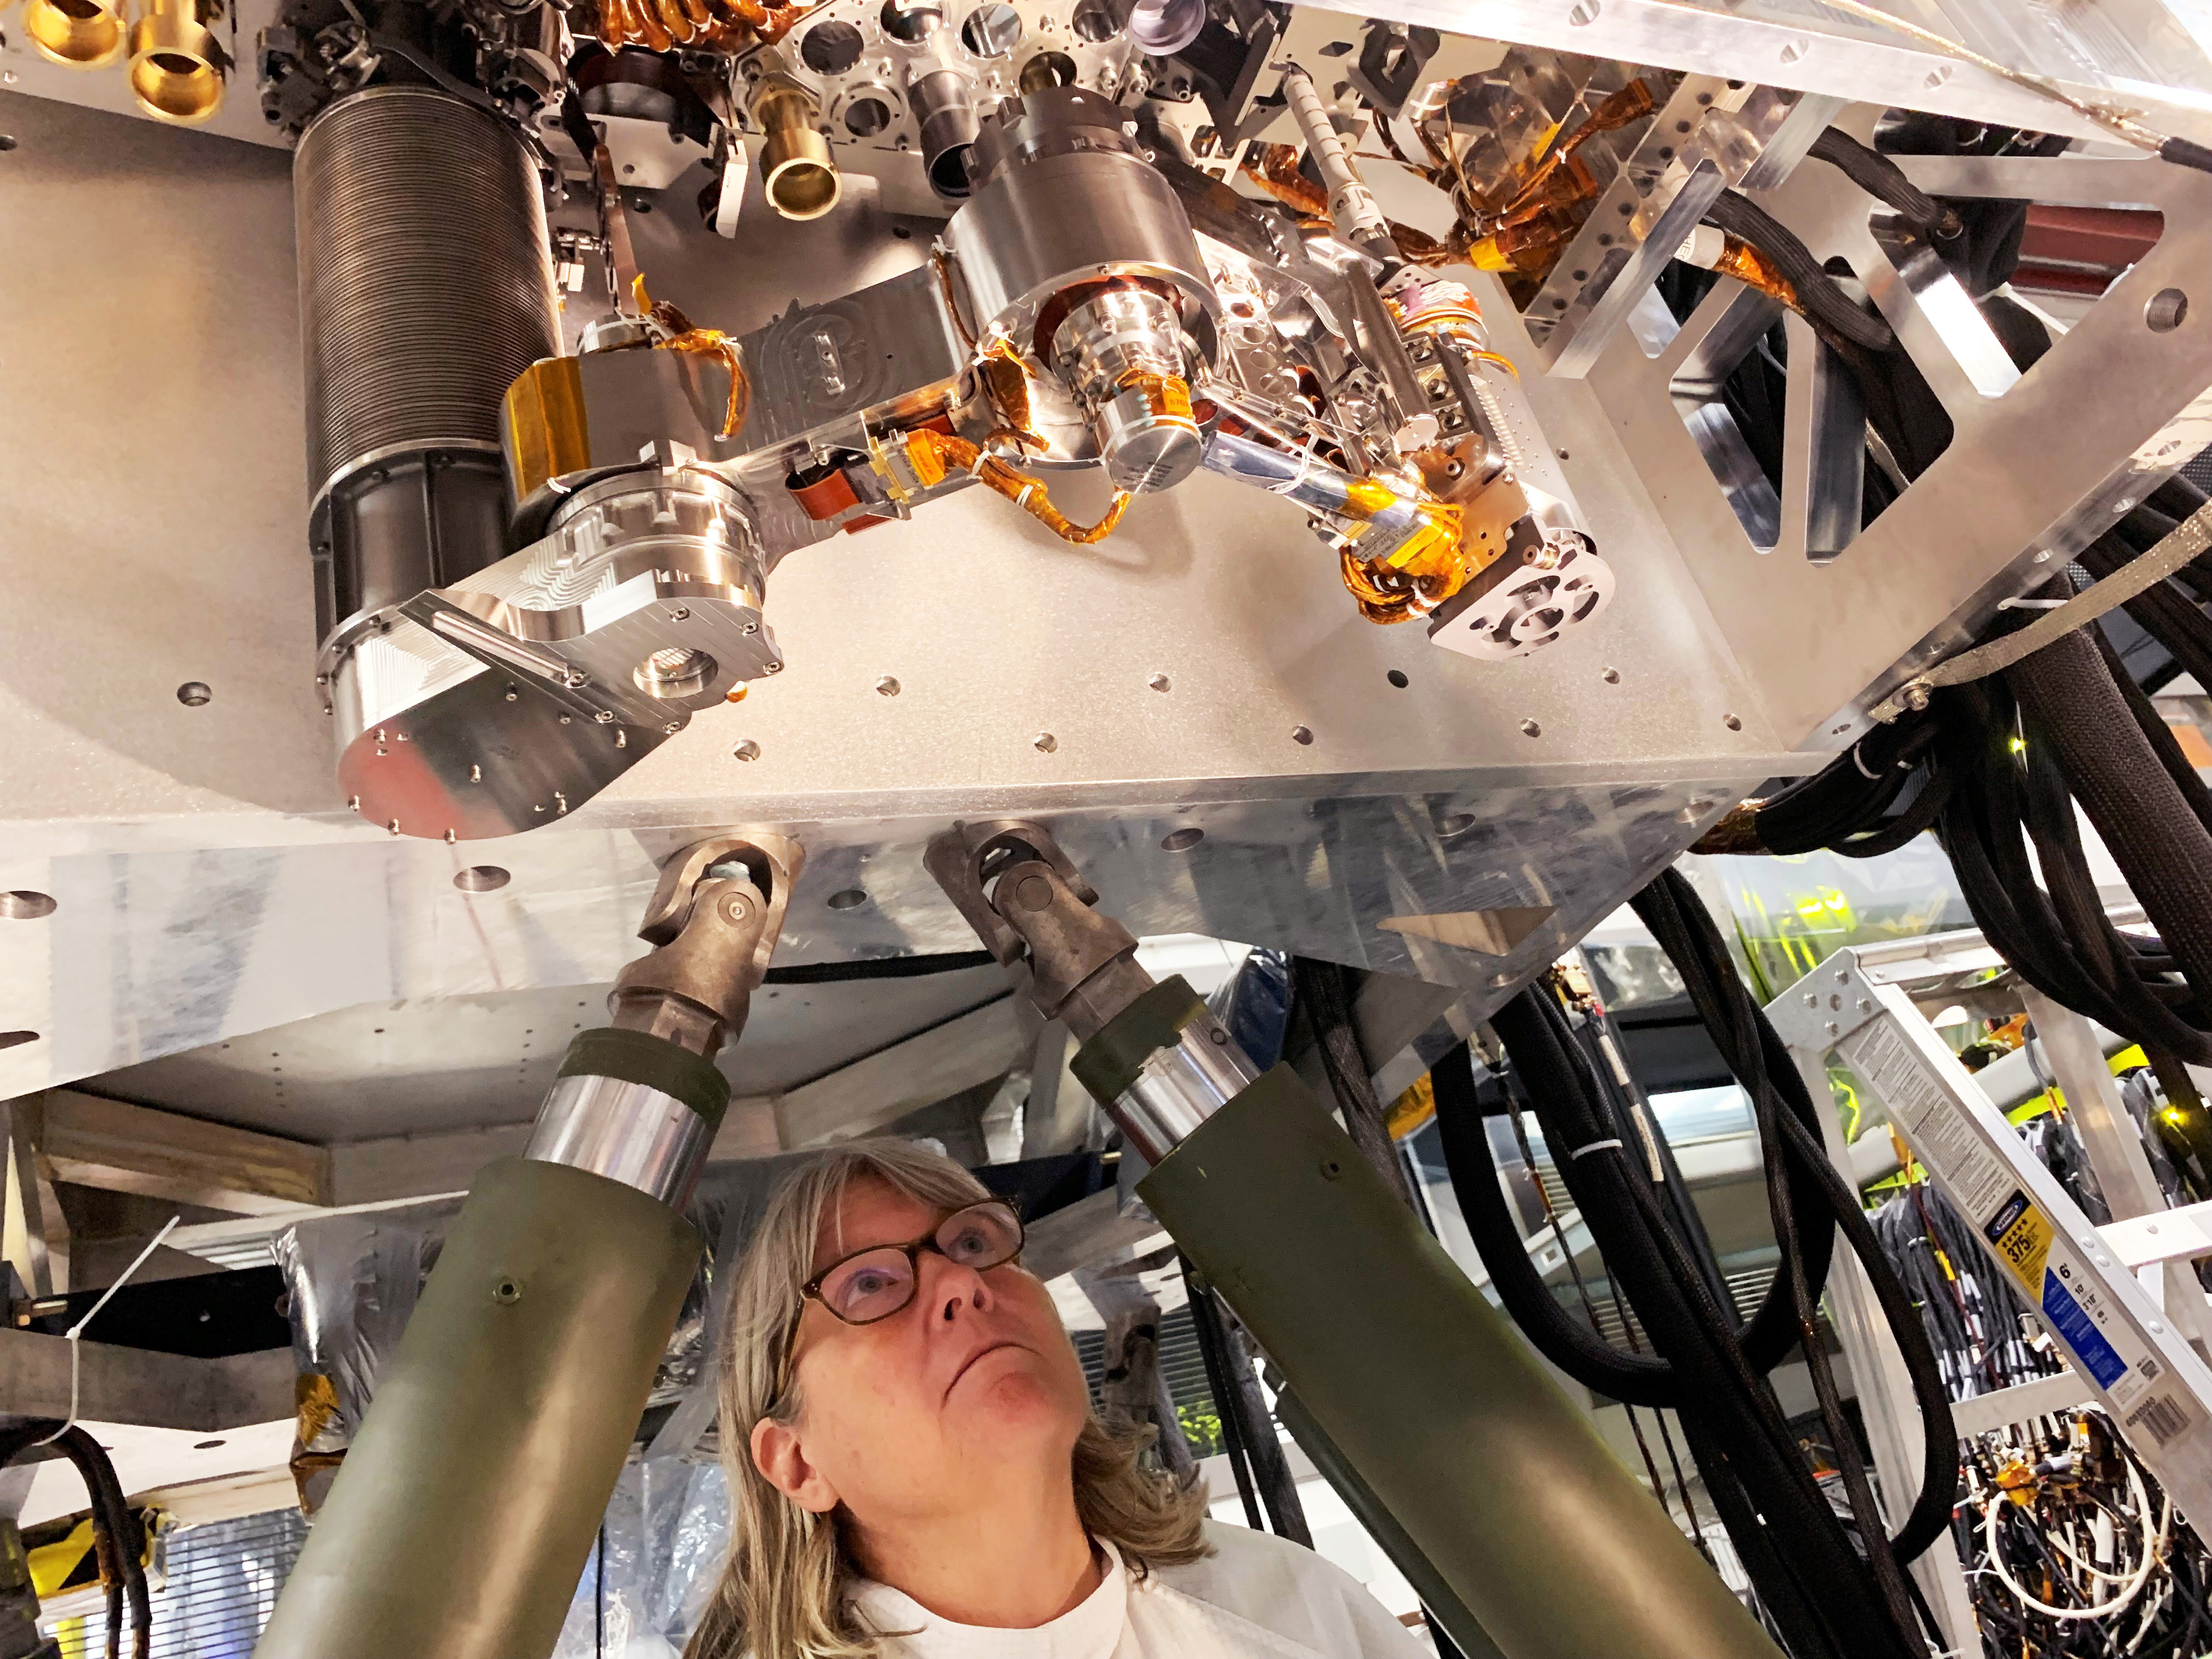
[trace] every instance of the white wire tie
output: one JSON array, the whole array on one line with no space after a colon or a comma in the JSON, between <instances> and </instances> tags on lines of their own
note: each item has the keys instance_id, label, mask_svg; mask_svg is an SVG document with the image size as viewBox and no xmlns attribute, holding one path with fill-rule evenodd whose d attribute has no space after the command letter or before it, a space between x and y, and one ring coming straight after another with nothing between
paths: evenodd
<instances>
[{"instance_id":1,"label":"white wire tie","mask_svg":"<svg viewBox=\"0 0 2212 1659\"><path fill-rule=\"evenodd\" d=\"M1597 1140L1570 1152L1570 1158L1577 1161L1589 1154L1604 1150L1621 1150L1625 1144L1619 1137Z\"/></svg>"},{"instance_id":2,"label":"white wire tie","mask_svg":"<svg viewBox=\"0 0 2212 1659\"><path fill-rule=\"evenodd\" d=\"M1855 744L1850 751L1855 768L1869 781L1879 781L1876 774L1869 770L1860 755L1860 744Z\"/></svg>"},{"instance_id":3,"label":"white wire tie","mask_svg":"<svg viewBox=\"0 0 2212 1659\"><path fill-rule=\"evenodd\" d=\"M119 1277L109 1286L90 1310L65 1333L64 1340L70 1345L70 1394L69 1416L55 1432L31 1443L42 1446L58 1440L77 1424L80 1394L81 1338L88 1325L180 1223L181 1214L175 1215L144 1248Z\"/></svg>"}]
</instances>

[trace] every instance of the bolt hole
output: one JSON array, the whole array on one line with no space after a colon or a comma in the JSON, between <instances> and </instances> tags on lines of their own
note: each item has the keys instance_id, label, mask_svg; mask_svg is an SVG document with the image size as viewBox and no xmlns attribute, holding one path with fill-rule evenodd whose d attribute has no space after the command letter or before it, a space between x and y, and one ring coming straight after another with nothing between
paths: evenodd
<instances>
[{"instance_id":1,"label":"bolt hole","mask_svg":"<svg viewBox=\"0 0 2212 1659\"><path fill-rule=\"evenodd\" d=\"M885 676L879 678L875 684L875 689L879 695L887 697L895 697L900 695L902 688L900 682L894 677Z\"/></svg>"},{"instance_id":2,"label":"bolt hole","mask_svg":"<svg viewBox=\"0 0 2212 1659\"><path fill-rule=\"evenodd\" d=\"M454 874L453 885L464 892L478 893L493 891L507 885L512 878L509 871L499 866L485 865L466 867Z\"/></svg>"},{"instance_id":3,"label":"bolt hole","mask_svg":"<svg viewBox=\"0 0 2212 1659\"><path fill-rule=\"evenodd\" d=\"M1741 719L1731 713L1723 715L1723 723L1727 729L1732 732L1740 732L1743 726Z\"/></svg>"},{"instance_id":4,"label":"bolt hole","mask_svg":"<svg viewBox=\"0 0 2212 1659\"><path fill-rule=\"evenodd\" d=\"M1292 741L1302 745L1310 745L1315 740L1314 734L1309 727L1304 725L1293 726L1290 734Z\"/></svg>"},{"instance_id":5,"label":"bolt hole","mask_svg":"<svg viewBox=\"0 0 2212 1659\"><path fill-rule=\"evenodd\" d=\"M193 1449L204 1450L221 1448L227 1443L223 1438L213 1438L194 1443ZM204 1311L200 1317L204 1321L207 1320L208 1315Z\"/></svg>"},{"instance_id":6,"label":"bolt hole","mask_svg":"<svg viewBox=\"0 0 2212 1659\"><path fill-rule=\"evenodd\" d=\"M757 741L747 739L741 742L733 748L732 757L740 762L749 763L758 759L762 753L761 746Z\"/></svg>"},{"instance_id":7,"label":"bolt hole","mask_svg":"<svg viewBox=\"0 0 2212 1659\"><path fill-rule=\"evenodd\" d=\"M827 907L834 911L843 912L860 908L868 902L869 896L863 889L848 888L832 894L825 901Z\"/></svg>"},{"instance_id":8,"label":"bolt hole","mask_svg":"<svg viewBox=\"0 0 2212 1659\"><path fill-rule=\"evenodd\" d=\"M1186 827L1171 832L1161 840L1160 845L1163 850L1176 853L1186 851L1200 843L1205 837L1204 830L1195 827Z\"/></svg>"},{"instance_id":9,"label":"bolt hole","mask_svg":"<svg viewBox=\"0 0 2212 1659\"><path fill-rule=\"evenodd\" d=\"M1408 677L1403 671L1393 668L1386 672L1386 678L1389 684L1398 689L1407 689L1410 684Z\"/></svg>"},{"instance_id":10,"label":"bolt hole","mask_svg":"<svg viewBox=\"0 0 2212 1659\"><path fill-rule=\"evenodd\" d=\"M28 890L15 890L0 893L0 919L23 920L37 920L50 915L57 908L57 902L49 895Z\"/></svg>"},{"instance_id":11,"label":"bolt hole","mask_svg":"<svg viewBox=\"0 0 2212 1659\"><path fill-rule=\"evenodd\" d=\"M1478 821L1475 814L1462 812L1446 815L1437 821L1436 829L1440 838L1449 840L1462 836L1474 828Z\"/></svg>"},{"instance_id":12,"label":"bolt hole","mask_svg":"<svg viewBox=\"0 0 2212 1659\"><path fill-rule=\"evenodd\" d=\"M1577 3L1571 8L1567 17L1571 27L1586 27L1598 20L1601 9L1598 0L1577 0Z\"/></svg>"},{"instance_id":13,"label":"bolt hole","mask_svg":"<svg viewBox=\"0 0 2212 1659\"><path fill-rule=\"evenodd\" d=\"M5 153L15 149L18 146L19 141L12 135L0 133L0 153Z\"/></svg>"},{"instance_id":14,"label":"bolt hole","mask_svg":"<svg viewBox=\"0 0 2212 1659\"><path fill-rule=\"evenodd\" d=\"M2154 332L2166 332L2179 327L2186 317L2189 307L2188 297L2181 289L2168 288L2154 295L2147 304L2145 313L2146 325Z\"/></svg>"},{"instance_id":15,"label":"bolt hole","mask_svg":"<svg viewBox=\"0 0 2212 1659\"><path fill-rule=\"evenodd\" d=\"M512 1304L521 1299L522 1287L517 1280L510 1277L499 1279L493 1289L493 1298L502 1304Z\"/></svg>"},{"instance_id":16,"label":"bolt hole","mask_svg":"<svg viewBox=\"0 0 2212 1659\"><path fill-rule=\"evenodd\" d=\"M1539 722L1533 719L1525 719L1520 723L1519 729L1522 735L1533 738L1540 737L1541 729Z\"/></svg>"},{"instance_id":17,"label":"bolt hole","mask_svg":"<svg viewBox=\"0 0 2212 1659\"><path fill-rule=\"evenodd\" d=\"M1792 40L1784 45L1778 54L1781 62L1785 65L1795 64L1805 57L1809 48L1808 43L1801 40Z\"/></svg>"},{"instance_id":18,"label":"bolt hole","mask_svg":"<svg viewBox=\"0 0 2212 1659\"><path fill-rule=\"evenodd\" d=\"M211 689L204 683L191 680L179 686L175 694L179 702L187 707L198 708L206 704L212 699Z\"/></svg>"}]
</instances>

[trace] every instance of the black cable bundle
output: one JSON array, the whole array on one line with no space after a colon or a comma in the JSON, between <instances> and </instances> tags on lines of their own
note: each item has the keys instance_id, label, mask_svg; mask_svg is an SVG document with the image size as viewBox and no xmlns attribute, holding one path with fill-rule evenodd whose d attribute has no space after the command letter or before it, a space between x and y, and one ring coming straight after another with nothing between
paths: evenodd
<instances>
[{"instance_id":1,"label":"black cable bundle","mask_svg":"<svg viewBox=\"0 0 2212 1659\"><path fill-rule=\"evenodd\" d=\"M38 1445L52 1439L76 1467L87 1489L94 1526L94 1541L106 1594L106 1659L118 1659L125 1601L129 1602L133 1659L149 1659L152 1623L150 1601L143 1561L145 1540L137 1514L129 1506L108 1455L85 1429L49 1419L19 1423L0 1433L0 1468L15 1462Z\"/></svg>"},{"instance_id":2,"label":"black cable bundle","mask_svg":"<svg viewBox=\"0 0 2212 1659\"><path fill-rule=\"evenodd\" d=\"M1754 1106L1766 1159L1769 1199L1785 1262L1760 1308L1741 1326L1717 1295L1652 1172L1656 1138L1645 1122L1626 1126L1604 1109L1602 1085L1558 1000L1540 989L1524 992L1492 1017L1585 1224L1658 1354L1623 1354L1571 1316L1542 1284L1503 1200L1465 1051L1455 1052L1433 1073L1439 1123L1456 1195L1503 1302L1539 1349L1578 1382L1624 1403L1669 1407L1680 1414L1701 1473L1765 1607L1797 1659L1863 1659L1923 1653L1903 1567L1949 1526L1958 1470L1943 1380L1909 1296L1889 1267L1853 1192L1826 1158L1813 1105L1778 1040L1742 986L1710 920L1683 880L1669 871L1636 900ZM1894 1541L1885 1537L1817 1328L1817 1303L1838 1225L1867 1270L1908 1362L1929 1438L1918 1498ZM1864 1556L1814 1478L1765 1376L1795 1346L1804 1352L1858 1518Z\"/></svg>"},{"instance_id":3,"label":"black cable bundle","mask_svg":"<svg viewBox=\"0 0 2212 1659\"><path fill-rule=\"evenodd\" d=\"M1261 1395L1252 1362L1228 1314L1186 1256L1181 1263L1202 1360L1222 1428L1223 1441L1249 1528L1262 1530L1261 1510L1264 1504L1269 1525L1277 1534L1311 1547L1311 1534L1288 1462Z\"/></svg>"}]
</instances>

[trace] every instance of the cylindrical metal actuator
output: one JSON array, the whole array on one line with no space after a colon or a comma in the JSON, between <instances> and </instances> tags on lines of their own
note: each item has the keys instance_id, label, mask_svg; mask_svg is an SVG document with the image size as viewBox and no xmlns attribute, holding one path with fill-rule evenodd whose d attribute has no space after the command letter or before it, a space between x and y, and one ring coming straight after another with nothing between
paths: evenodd
<instances>
[{"instance_id":1,"label":"cylindrical metal actuator","mask_svg":"<svg viewBox=\"0 0 2212 1659\"><path fill-rule=\"evenodd\" d=\"M550 248L539 177L518 137L491 112L432 87L382 85L343 98L318 117L301 138L294 163L313 538L318 571L319 632L325 640L349 618L483 568L506 552L506 504L499 453L501 404L508 386L533 362L561 350Z\"/></svg>"},{"instance_id":2,"label":"cylindrical metal actuator","mask_svg":"<svg viewBox=\"0 0 2212 1659\"><path fill-rule=\"evenodd\" d=\"M1082 88L1045 87L1005 103L981 128L969 164L974 193L947 226L947 237L981 336L1004 337L1057 376L1085 413L1109 475L1118 488L1141 492L1171 487L1200 465L1204 442L1192 411L1188 380L1212 363L1219 303L1182 203L1164 178L1138 153L1119 106Z\"/></svg>"}]
</instances>

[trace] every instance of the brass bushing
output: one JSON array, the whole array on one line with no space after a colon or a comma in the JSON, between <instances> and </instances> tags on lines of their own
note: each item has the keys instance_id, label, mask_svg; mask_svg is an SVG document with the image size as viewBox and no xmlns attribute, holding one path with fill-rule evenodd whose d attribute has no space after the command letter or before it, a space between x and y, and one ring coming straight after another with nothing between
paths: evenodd
<instances>
[{"instance_id":1,"label":"brass bushing","mask_svg":"<svg viewBox=\"0 0 2212 1659\"><path fill-rule=\"evenodd\" d=\"M28 0L23 17L23 27L39 52L51 61L70 67L92 69L112 63L121 55L125 41L125 27L116 5L98 0Z\"/></svg>"},{"instance_id":2,"label":"brass bushing","mask_svg":"<svg viewBox=\"0 0 2212 1659\"><path fill-rule=\"evenodd\" d=\"M129 78L137 106L150 117L178 125L198 125L209 120L219 111L224 100L229 58L209 26L221 15L216 0L142 0L142 12L131 27Z\"/></svg>"},{"instance_id":3,"label":"brass bushing","mask_svg":"<svg viewBox=\"0 0 2212 1659\"><path fill-rule=\"evenodd\" d=\"M765 132L762 154L764 194L779 216L799 222L820 217L835 207L842 194L842 178L827 141L815 125L820 106L812 94L794 82L771 79L756 96L752 107Z\"/></svg>"}]
</instances>

